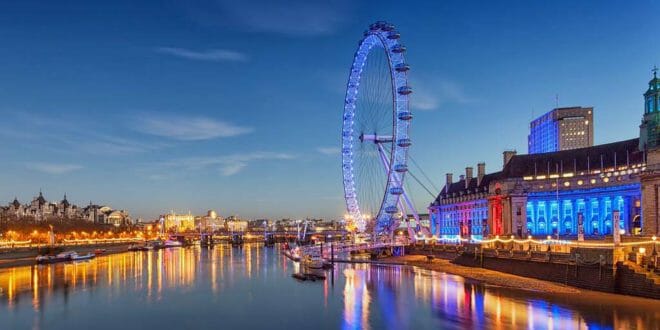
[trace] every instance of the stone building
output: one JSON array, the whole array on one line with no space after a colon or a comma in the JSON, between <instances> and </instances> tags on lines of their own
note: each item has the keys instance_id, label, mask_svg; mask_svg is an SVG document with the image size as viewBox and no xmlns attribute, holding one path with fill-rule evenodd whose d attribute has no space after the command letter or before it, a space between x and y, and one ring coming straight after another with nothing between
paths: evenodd
<instances>
[{"instance_id":1,"label":"stone building","mask_svg":"<svg viewBox=\"0 0 660 330\"><path fill-rule=\"evenodd\" d=\"M477 176L473 176L473 168L468 166L457 182L453 182L453 174L447 174L445 186L429 207L431 218L431 230L436 235L446 237L471 237L478 238L497 235L576 235L580 230L586 235L600 236L611 235L615 229L627 235L657 235L660 231L658 227L658 200L660 181L660 134L655 134L660 120L660 80L654 75L645 94L646 109L640 130L640 138L569 150L523 155L517 155L515 151L504 151L501 171L486 174L485 163L478 164Z\"/></svg>"},{"instance_id":2,"label":"stone building","mask_svg":"<svg viewBox=\"0 0 660 330\"><path fill-rule=\"evenodd\" d=\"M187 214L176 214L173 210L169 213L161 216L164 226L165 230L168 231L182 232L195 230L195 218L190 212Z\"/></svg>"},{"instance_id":3,"label":"stone building","mask_svg":"<svg viewBox=\"0 0 660 330\"><path fill-rule=\"evenodd\" d=\"M131 220L128 212L121 210L115 210L107 206L92 205L91 201L87 207L81 208L76 205L69 202L65 193L62 200L58 202L48 202L41 191L38 196L34 197L29 204L21 204L16 197L12 202L0 210L3 216L18 219L28 217L35 219L37 221L42 221L50 219L84 219L90 222L101 224L112 224L116 226L131 224Z\"/></svg>"},{"instance_id":4,"label":"stone building","mask_svg":"<svg viewBox=\"0 0 660 330\"><path fill-rule=\"evenodd\" d=\"M657 68L654 68L654 77L649 83L648 89L644 95L645 101L645 110L640 129L639 149L646 151L646 160L647 164L646 169L642 174L640 178L642 189L642 230L646 233L655 233L657 236L660 232L660 221L659 217L660 207L659 199L660 191L660 80L657 76Z\"/></svg>"}]
</instances>

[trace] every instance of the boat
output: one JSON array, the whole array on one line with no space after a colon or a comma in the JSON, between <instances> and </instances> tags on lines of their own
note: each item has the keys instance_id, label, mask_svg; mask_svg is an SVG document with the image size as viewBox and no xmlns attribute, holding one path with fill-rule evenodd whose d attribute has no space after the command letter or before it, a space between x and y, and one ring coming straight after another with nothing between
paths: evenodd
<instances>
[{"instance_id":1,"label":"boat","mask_svg":"<svg viewBox=\"0 0 660 330\"><path fill-rule=\"evenodd\" d=\"M36 262L39 264L45 264L59 262L67 261L72 260L73 255L78 256L77 252L73 251L66 251L64 252L59 253L56 255L40 255L36 257Z\"/></svg>"},{"instance_id":2,"label":"boat","mask_svg":"<svg viewBox=\"0 0 660 330\"><path fill-rule=\"evenodd\" d=\"M43 255L38 255L36 258L37 265L38 264L42 264L51 263L55 256Z\"/></svg>"},{"instance_id":3,"label":"boat","mask_svg":"<svg viewBox=\"0 0 660 330\"><path fill-rule=\"evenodd\" d=\"M301 281L311 280L312 281L321 280L325 280L326 276L322 274L308 273L293 273L292 276L294 278Z\"/></svg>"},{"instance_id":4,"label":"boat","mask_svg":"<svg viewBox=\"0 0 660 330\"><path fill-rule=\"evenodd\" d=\"M142 246L132 244L128 246L127 250L130 251L142 251L144 247Z\"/></svg>"},{"instance_id":5,"label":"boat","mask_svg":"<svg viewBox=\"0 0 660 330\"><path fill-rule=\"evenodd\" d=\"M99 248L97 249L95 249L94 252L95 255L99 255L104 253L108 250Z\"/></svg>"},{"instance_id":6,"label":"boat","mask_svg":"<svg viewBox=\"0 0 660 330\"><path fill-rule=\"evenodd\" d=\"M71 259L71 256L79 254L75 251L66 251L60 253L55 256L57 258L61 258L66 260Z\"/></svg>"},{"instance_id":7,"label":"boat","mask_svg":"<svg viewBox=\"0 0 660 330\"><path fill-rule=\"evenodd\" d=\"M167 248L172 247L180 247L184 245L179 241L175 240L167 240L163 243L163 247Z\"/></svg>"},{"instance_id":8,"label":"boat","mask_svg":"<svg viewBox=\"0 0 660 330\"><path fill-rule=\"evenodd\" d=\"M305 267L312 269L323 269L332 268L332 264L320 256L318 255L306 255L303 259L301 264Z\"/></svg>"},{"instance_id":9,"label":"boat","mask_svg":"<svg viewBox=\"0 0 660 330\"><path fill-rule=\"evenodd\" d=\"M70 256L70 260L75 261L82 260L86 260L90 259L95 258L96 255L95 254L90 252L85 255L80 255L76 253Z\"/></svg>"},{"instance_id":10,"label":"boat","mask_svg":"<svg viewBox=\"0 0 660 330\"><path fill-rule=\"evenodd\" d=\"M300 256L298 247L293 249L286 249L282 252L286 257L295 262L299 262L300 260Z\"/></svg>"}]
</instances>

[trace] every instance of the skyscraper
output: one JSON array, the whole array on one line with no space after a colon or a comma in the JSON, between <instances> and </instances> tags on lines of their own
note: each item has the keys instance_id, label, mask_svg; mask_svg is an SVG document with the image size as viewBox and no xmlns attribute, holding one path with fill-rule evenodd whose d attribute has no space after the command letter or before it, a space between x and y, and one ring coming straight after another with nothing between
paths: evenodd
<instances>
[{"instance_id":1,"label":"skyscraper","mask_svg":"<svg viewBox=\"0 0 660 330\"><path fill-rule=\"evenodd\" d=\"M594 140L593 134L594 130L593 115L593 107L566 107L564 108L556 108L546 113L534 120L530 124L530 133L528 137L528 154L551 152L581 148L593 146Z\"/></svg>"}]
</instances>

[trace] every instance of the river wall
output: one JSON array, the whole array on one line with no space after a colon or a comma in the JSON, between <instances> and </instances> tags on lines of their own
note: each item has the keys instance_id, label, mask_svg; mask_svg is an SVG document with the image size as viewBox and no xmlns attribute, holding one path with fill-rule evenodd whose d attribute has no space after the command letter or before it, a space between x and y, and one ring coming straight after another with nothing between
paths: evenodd
<instances>
[{"instance_id":1,"label":"river wall","mask_svg":"<svg viewBox=\"0 0 660 330\"><path fill-rule=\"evenodd\" d=\"M615 252L611 249L587 249L573 248L570 252L534 251L522 251L506 249L486 249L476 245L465 245L461 246L451 245L446 246L440 245L431 246L427 245L411 245L406 252L410 254L426 255L449 260L458 265L483 268L535 279L550 281L580 288L604 292L631 295L656 299L660 299L660 282L656 276L649 276L640 268L629 262L616 261Z\"/></svg>"}]
</instances>

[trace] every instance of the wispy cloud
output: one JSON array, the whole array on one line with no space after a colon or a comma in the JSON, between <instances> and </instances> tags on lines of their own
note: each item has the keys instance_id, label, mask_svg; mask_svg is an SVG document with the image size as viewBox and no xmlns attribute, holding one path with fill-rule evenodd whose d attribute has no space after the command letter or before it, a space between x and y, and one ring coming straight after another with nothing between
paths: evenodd
<instances>
[{"instance_id":1,"label":"wispy cloud","mask_svg":"<svg viewBox=\"0 0 660 330\"><path fill-rule=\"evenodd\" d=\"M356 6L351 0L290 0L286 1L268 0L218 0L210 2L205 2L189 5L188 11L197 21L206 24L235 26L253 32L260 32L280 34L294 36L311 36L332 34L344 25L351 16Z\"/></svg>"},{"instance_id":2,"label":"wispy cloud","mask_svg":"<svg viewBox=\"0 0 660 330\"><path fill-rule=\"evenodd\" d=\"M291 160L296 158L293 154L274 152L266 152L260 151L255 152L222 156L193 157L178 159L162 163L162 165L172 168L181 168L188 171L214 168L218 170L221 175L226 176L231 176L240 172L250 164L258 161L279 160Z\"/></svg>"},{"instance_id":3,"label":"wispy cloud","mask_svg":"<svg viewBox=\"0 0 660 330\"><path fill-rule=\"evenodd\" d=\"M425 111L438 109L447 104L468 104L477 101L464 90L463 86L455 82L449 80L427 79L421 79L413 82L413 86L414 92L411 98L411 106L415 109Z\"/></svg>"},{"instance_id":4,"label":"wispy cloud","mask_svg":"<svg viewBox=\"0 0 660 330\"><path fill-rule=\"evenodd\" d=\"M165 137L177 140L187 141L204 140L225 137L231 137L250 133L254 131L253 128L234 125L230 123L209 118L201 117L191 117L168 115L146 115L138 119L139 124L135 125L136 130L153 135Z\"/></svg>"},{"instance_id":5,"label":"wispy cloud","mask_svg":"<svg viewBox=\"0 0 660 330\"><path fill-rule=\"evenodd\" d=\"M338 155L340 152L341 151L339 147L318 147L317 150L320 153L326 155Z\"/></svg>"},{"instance_id":6,"label":"wispy cloud","mask_svg":"<svg viewBox=\"0 0 660 330\"><path fill-rule=\"evenodd\" d=\"M8 115L13 119L0 123L0 137L12 140L17 140L26 145L35 146L54 151L77 154L82 153L97 155L107 155L112 156L132 154L159 149L168 145L161 141L148 141L131 138L118 136L104 126L98 126L96 122L89 122L77 117L59 116L55 114L47 116L26 111L23 111Z\"/></svg>"},{"instance_id":7,"label":"wispy cloud","mask_svg":"<svg viewBox=\"0 0 660 330\"><path fill-rule=\"evenodd\" d=\"M198 51L174 47L160 47L155 49L157 52L191 60L210 61L232 61L243 62L248 60L248 56L238 51L223 49L213 49L201 51Z\"/></svg>"},{"instance_id":8,"label":"wispy cloud","mask_svg":"<svg viewBox=\"0 0 660 330\"><path fill-rule=\"evenodd\" d=\"M68 164L46 163L27 163L26 167L33 170L48 174L57 175L63 174L71 172L82 169L84 166L73 164Z\"/></svg>"}]
</instances>

